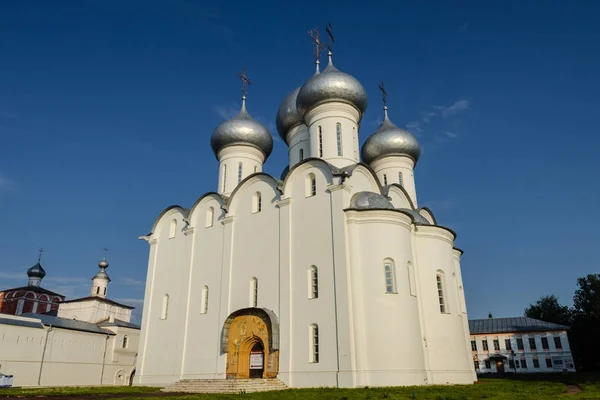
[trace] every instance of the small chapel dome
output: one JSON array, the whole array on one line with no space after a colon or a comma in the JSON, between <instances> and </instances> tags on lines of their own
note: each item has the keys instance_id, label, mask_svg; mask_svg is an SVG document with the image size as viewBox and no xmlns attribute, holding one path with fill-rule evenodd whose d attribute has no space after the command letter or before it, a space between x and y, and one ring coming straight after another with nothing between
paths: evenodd
<instances>
[{"instance_id":1,"label":"small chapel dome","mask_svg":"<svg viewBox=\"0 0 600 400\"><path fill-rule=\"evenodd\" d=\"M303 123L303 116L298 112L296 104L298 94L301 88L299 87L287 95L280 105L276 117L276 127L282 139L287 143L286 136L287 133L290 129Z\"/></svg>"},{"instance_id":2,"label":"small chapel dome","mask_svg":"<svg viewBox=\"0 0 600 400\"><path fill-rule=\"evenodd\" d=\"M373 161L384 156L397 155L406 155L412 158L416 164L420 156L421 152L420 146L416 138L406 130L399 128L390 121L387 115L387 106L384 109L384 119L377 131L367 138L362 147L361 153L363 162L369 164Z\"/></svg>"},{"instance_id":3,"label":"small chapel dome","mask_svg":"<svg viewBox=\"0 0 600 400\"><path fill-rule=\"evenodd\" d=\"M424 225L431 225L431 223L416 210L401 208L397 209L400 210L409 214L413 217L414 222L417 223Z\"/></svg>"},{"instance_id":4,"label":"small chapel dome","mask_svg":"<svg viewBox=\"0 0 600 400\"><path fill-rule=\"evenodd\" d=\"M245 100L245 96L242 101L242 106L240 112L232 118L221 123L214 131L211 137L211 146L216 156L224 148L235 145L242 145L251 146L257 149L263 153L266 161L272 150L273 146L273 139L268 129L264 126L252 118L246 109Z\"/></svg>"},{"instance_id":5,"label":"small chapel dome","mask_svg":"<svg viewBox=\"0 0 600 400\"><path fill-rule=\"evenodd\" d=\"M383 195L372 192L364 191L356 193L352 196L350 203L350 209L389 209L393 210L394 208L390 201Z\"/></svg>"},{"instance_id":6,"label":"small chapel dome","mask_svg":"<svg viewBox=\"0 0 600 400\"><path fill-rule=\"evenodd\" d=\"M38 278L42 279L46 276L46 272L45 271L42 267L40 263L40 261L33 266L27 270L27 276L30 278Z\"/></svg>"},{"instance_id":7,"label":"small chapel dome","mask_svg":"<svg viewBox=\"0 0 600 400\"><path fill-rule=\"evenodd\" d=\"M297 99L297 108L299 113L304 116L307 111L316 106L324 103L337 101L350 104L360 111L361 117L367 107L367 95L365 90L361 83L354 77L339 70L333 66L330 53L329 64L322 73L317 73L311 78L300 88Z\"/></svg>"}]
</instances>

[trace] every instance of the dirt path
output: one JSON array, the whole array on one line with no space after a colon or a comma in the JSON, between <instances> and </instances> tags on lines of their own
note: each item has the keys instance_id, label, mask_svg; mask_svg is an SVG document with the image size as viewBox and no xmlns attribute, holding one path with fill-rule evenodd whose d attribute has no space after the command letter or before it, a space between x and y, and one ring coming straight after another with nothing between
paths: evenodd
<instances>
[{"instance_id":1,"label":"dirt path","mask_svg":"<svg viewBox=\"0 0 600 400\"><path fill-rule=\"evenodd\" d=\"M169 397L181 395L180 393L153 392L151 393L132 393L110 394L86 395L57 396L4 396L0 395L0 400L8 399L29 400L100 400L118 398L126 398L130 397L143 398L156 398Z\"/></svg>"},{"instance_id":2,"label":"dirt path","mask_svg":"<svg viewBox=\"0 0 600 400\"><path fill-rule=\"evenodd\" d=\"M578 393L582 391L581 388L576 385L570 385L568 384L566 385L567 389L567 394L573 394Z\"/></svg>"}]
</instances>

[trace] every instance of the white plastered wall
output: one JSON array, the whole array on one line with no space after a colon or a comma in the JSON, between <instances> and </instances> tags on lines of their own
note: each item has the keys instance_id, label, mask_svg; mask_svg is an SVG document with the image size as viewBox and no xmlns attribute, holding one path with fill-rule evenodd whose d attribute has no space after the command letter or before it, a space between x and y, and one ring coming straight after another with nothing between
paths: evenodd
<instances>
[{"instance_id":1,"label":"white plastered wall","mask_svg":"<svg viewBox=\"0 0 600 400\"><path fill-rule=\"evenodd\" d=\"M414 162L410 157L404 156L386 156L373 161L370 166L373 168L382 185L386 186L384 175L387 177L387 184L399 183L399 173L402 173L402 185L409 195L416 208L417 206L417 200L414 173Z\"/></svg>"},{"instance_id":2,"label":"white plastered wall","mask_svg":"<svg viewBox=\"0 0 600 400\"><path fill-rule=\"evenodd\" d=\"M228 197L239 183L251 174L262 172L262 168L264 160L264 156L262 152L254 147L241 145L235 145L226 147L218 153L219 165L219 176L217 192ZM240 163L242 166L242 172L240 177L239 171Z\"/></svg>"}]
</instances>

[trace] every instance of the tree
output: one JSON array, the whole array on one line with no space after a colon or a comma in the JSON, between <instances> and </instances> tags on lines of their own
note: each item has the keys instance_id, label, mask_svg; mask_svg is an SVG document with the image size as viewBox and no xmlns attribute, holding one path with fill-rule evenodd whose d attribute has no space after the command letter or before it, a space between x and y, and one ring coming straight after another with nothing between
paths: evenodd
<instances>
[{"instance_id":1,"label":"tree","mask_svg":"<svg viewBox=\"0 0 600 400\"><path fill-rule=\"evenodd\" d=\"M577 316L582 317L590 321L600 322L600 274L590 274L585 277L579 278L578 283L579 289L576 290L573 299L573 306L574 312Z\"/></svg>"},{"instance_id":2,"label":"tree","mask_svg":"<svg viewBox=\"0 0 600 400\"><path fill-rule=\"evenodd\" d=\"M575 292L573 299L573 318L572 335L575 349L577 350L577 360L581 368L587 370L600 370L600 350L598 349L597 342L600 335L600 274L590 274L585 277L579 278L577 282L579 287Z\"/></svg>"},{"instance_id":3,"label":"tree","mask_svg":"<svg viewBox=\"0 0 600 400\"><path fill-rule=\"evenodd\" d=\"M572 322L572 313L568 306L561 305L555 295L541 297L535 304L530 304L525 310L524 315L528 317L548 322L570 326Z\"/></svg>"}]
</instances>

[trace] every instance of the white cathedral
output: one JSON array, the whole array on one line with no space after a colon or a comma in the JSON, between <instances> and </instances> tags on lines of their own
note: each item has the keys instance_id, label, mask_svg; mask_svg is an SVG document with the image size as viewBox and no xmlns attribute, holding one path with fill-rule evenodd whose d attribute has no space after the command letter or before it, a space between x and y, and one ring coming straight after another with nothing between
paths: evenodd
<instances>
[{"instance_id":1,"label":"white cathedral","mask_svg":"<svg viewBox=\"0 0 600 400\"><path fill-rule=\"evenodd\" d=\"M151 244L135 383L141 385L167 385L186 379L277 378L290 387L346 387L473 383L476 379L472 361L468 323L460 264L462 251L454 246L455 232L438 224L431 210L417 205L414 171L421 152L416 137L390 122L384 100L383 122L359 150L358 129L367 105L367 93L358 80L334 67L330 47L328 67L316 73L282 101L277 114L277 130L289 147L289 164L279 179L261 171L274 146L270 131L251 117L246 108L245 75L241 111L214 129L210 143L219 162L218 191L203 194L190 209L171 205L160 214L148 235L141 237Z\"/></svg>"}]
</instances>

